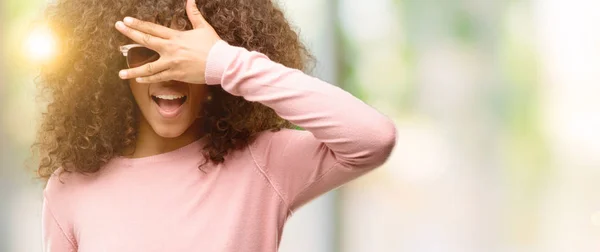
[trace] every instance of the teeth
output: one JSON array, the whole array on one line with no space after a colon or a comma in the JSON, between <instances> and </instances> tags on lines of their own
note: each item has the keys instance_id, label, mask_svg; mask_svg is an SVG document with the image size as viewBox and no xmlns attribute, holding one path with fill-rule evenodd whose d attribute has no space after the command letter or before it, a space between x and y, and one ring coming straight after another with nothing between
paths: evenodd
<instances>
[{"instance_id":1,"label":"teeth","mask_svg":"<svg viewBox=\"0 0 600 252\"><path fill-rule=\"evenodd\" d=\"M160 99L169 100L171 100L180 99L186 96L182 95L156 95L154 96Z\"/></svg>"}]
</instances>

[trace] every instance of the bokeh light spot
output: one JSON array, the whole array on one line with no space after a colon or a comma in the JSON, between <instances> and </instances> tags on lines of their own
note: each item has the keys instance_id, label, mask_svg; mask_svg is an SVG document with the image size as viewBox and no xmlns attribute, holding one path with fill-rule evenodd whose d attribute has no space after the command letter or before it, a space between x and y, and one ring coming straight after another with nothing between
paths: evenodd
<instances>
[{"instance_id":1,"label":"bokeh light spot","mask_svg":"<svg viewBox=\"0 0 600 252\"><path fill-rule=\"evenodd\" d=\"M44 26L40 26L32 30L27 39L25 44L26 48L26 52L28 57L31 61L38 62L45 62L51 60L55 56L56 52L56 40L52 33L50 29Z\"/></svg>"}]
</instances>

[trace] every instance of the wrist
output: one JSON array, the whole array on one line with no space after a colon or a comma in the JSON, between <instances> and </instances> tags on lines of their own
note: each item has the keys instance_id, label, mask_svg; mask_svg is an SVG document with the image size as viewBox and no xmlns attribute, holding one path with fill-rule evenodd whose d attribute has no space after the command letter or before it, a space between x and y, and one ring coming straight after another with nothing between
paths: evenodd
<instances>
[{"instance_id":1,"label":"wrist","mask_svg":"<svg viewBox=\"0 0 600 252\"><path fill-rule=\"evenodd\" d=\"M206 84L210 85L214 85L221 84L222 78L225 71L229 65L234 59L236 57L237 53L234 47L230 45L224 40L219 40L212 46L209 52L206 62L205 74Z\"/></svg>"}]
</instances>

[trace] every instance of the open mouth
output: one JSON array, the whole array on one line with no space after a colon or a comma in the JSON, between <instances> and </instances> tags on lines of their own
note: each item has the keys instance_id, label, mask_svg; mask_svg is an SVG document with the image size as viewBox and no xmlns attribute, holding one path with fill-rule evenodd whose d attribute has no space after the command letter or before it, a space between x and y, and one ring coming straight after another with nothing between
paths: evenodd
<instances>
[{"instance_id":1,"label":"open mouth","mask_svg":"<svg viewBox=\"0 0 600 252\"><path fill-rule=\"evenodd\" d=\"M160 111L163 116L168 117L175 116L181 107L184 105L187 100L187 96L183 95L152 95L152 99L157 105Z\"/></svg>"}]
</instances>

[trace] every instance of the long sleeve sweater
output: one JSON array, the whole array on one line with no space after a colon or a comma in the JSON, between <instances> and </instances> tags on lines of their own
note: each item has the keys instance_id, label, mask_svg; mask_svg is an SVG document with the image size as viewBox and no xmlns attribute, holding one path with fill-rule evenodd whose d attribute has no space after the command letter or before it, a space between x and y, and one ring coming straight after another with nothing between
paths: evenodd
<instances>
[{"instance_id":1,"label":"long sleeve sweater","mask_svg":"<svg viewBox=\"0 0 600 252\"><path fill-rule=\"evenodd\" d=\"M217 165L207 162L201 171L198 166L206 161L201 153L207 139L203 138L177 150L143 158L115 157L94 174L65 173L51 177L44 191L43 217L43 238L46 252L80 251L85 252L115 252L202 251L206 252L277 251L286 220L298 208L316 197L366 173L384 163L395 144L395 127L387 117L340 88L272 61L263 54L236 47L220 40L209 52L206 69L207 85L219 85L230 94L269 106L281 117L306 130L263 131L253 142L241 150L230 152L224 162Z\"/></svg>"}]
</instances>

